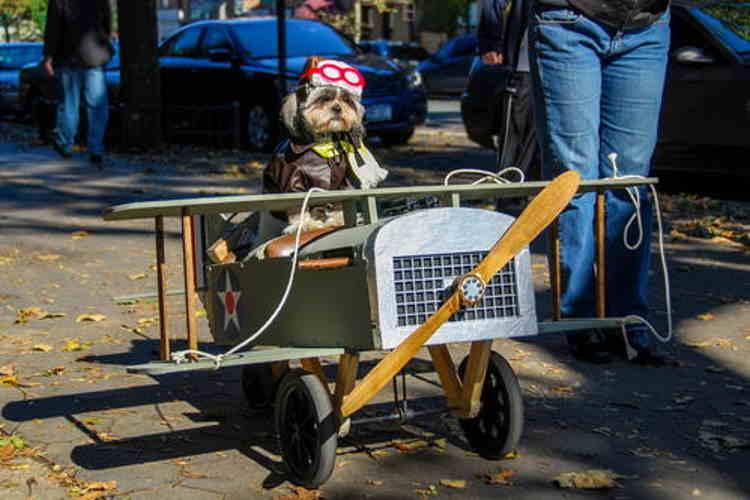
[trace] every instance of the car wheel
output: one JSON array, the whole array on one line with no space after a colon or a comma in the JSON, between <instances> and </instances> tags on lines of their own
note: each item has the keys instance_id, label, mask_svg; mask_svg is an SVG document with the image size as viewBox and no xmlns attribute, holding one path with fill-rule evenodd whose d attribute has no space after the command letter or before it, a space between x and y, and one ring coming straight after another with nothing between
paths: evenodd
<instances>
[{"instance_id":1,"label":"car wheel","mask_svg":"<svg viewBox=\"0 0 750 500\"><path fill-rule=\"evenodd\" d=\"M395 131L384 132L380 134L382 142L386 145L402 145L407 143L413 136L415 132L415 128L412 127L407 129Z\"/></svg>"},{"instance_id":2,"label":"car wheel","mask_svg":"<svg viewBox=\"0 0 750 500\"><path fill-rule=\"evenodd\" d=\"M253 151L269 152L273 150L279 138L278 119L278 113L273 106L256 103L246 106L244 113L244 118L245 144L247 148Z\"/></svg>"}]
</instances>

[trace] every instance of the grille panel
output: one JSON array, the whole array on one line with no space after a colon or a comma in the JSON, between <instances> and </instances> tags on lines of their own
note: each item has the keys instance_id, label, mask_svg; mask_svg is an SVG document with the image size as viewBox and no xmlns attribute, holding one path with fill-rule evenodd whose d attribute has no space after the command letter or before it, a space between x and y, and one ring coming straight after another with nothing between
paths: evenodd
<instances>
[{"instance_id":1,"label":"grille panel","mask_svg":"<svg viewBox=\"0 0 750 500\"><path fill-rule=\"evenodd\" d=\"M456 278L470 272L487 255L488 251L470 252L393 257L397 326L419 326L434 312L453 291L452 285ZM478 304L463 309L451 317L450 322L519 317L519 312L517 278L515 272L515 263L512 259L489 283L484 297Z\"/></svg>"}]
</instances>

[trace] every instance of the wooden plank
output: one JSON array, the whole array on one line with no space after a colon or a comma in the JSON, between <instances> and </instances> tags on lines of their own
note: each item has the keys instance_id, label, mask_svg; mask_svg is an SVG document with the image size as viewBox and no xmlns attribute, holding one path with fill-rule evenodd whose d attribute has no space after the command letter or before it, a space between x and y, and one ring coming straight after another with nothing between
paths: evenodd
<instances>
[{"instance_id":1,"label":"wooden plank","mask_svg":"<svg viewBox=\"0 0 750 500\"><path fill-rule=\"evenodd\" d=\"M155 221L156 266L159 320L160 342L160 360L169 360L171 356L171 348L168 330L168 325L169 321L166 301L167 277L167 271L165 257L164 228L162 216L156 216Z\"/></svg>"},{"instance_id":2,"label":"wooden plank","mask_svg":"<svg viewBox=\"0 0 750 500\"><path fill-rule=\"evenodd\" d=\"M606 237L605 228L605 202L606 200L604 191L598 191L596 197L595 232L596 256L595 295L596 305L596 316L604 319L606 311L606 273L605 250Z\"/></svg>"},{"instance_id":3,"label":"wooden plank","mask_svg":"<svg viewBox=\"0 0 750 500\"><path fill-rule=\"evenodd\" d=\"M462 384L457 375L456 369L448 349L446 345L437 345L428 347L435 368L439 376L447 401L448 407L459 413L462 409Z\"/></svg>"},{"instance_id":4,"label":"wooden plank","mask_svg":"<svg viewBox=\"0 0 750 500\"><path fill-rule=\"evenodd\" d=\"M344 399L353 389L355 385L358 370L359 358L359 354L355 352L346 352L339 357L339 361L333 400L333 405L335 409L340 409Z\"/></svg>"},{"instance_id":5,"label":"wooden plank","mask_svg":"<svg viewBox=\"0 0 750 500\"><path fill-rule=\"evenodd\" d=\"M197 350L198 345L197 336L197 320L195 304L196 298L195 259L193 248L193 219L184 211L182 219L183 272L184 270L185 291L185 303L188 349Z\"/></svg>"},{"instance_id":6,"label":"wooden plank","mask_svg":"<svg viewBox=\"0 0 750 500\"><path fill-rule=\"evenodd\" d=\"M277 194L241 195L214 197L190 198L174 200L141 202L119 205L107 208L103 214L103 219L107 221L152 218L159 215L167 217L180 217L184 214L193 215L271 210L281 211L300 206L307 193L284 193ZM474 185L426 186L383 188L367 190L342 190L311 194L310 201L316 203L330 203L362 200L370 196L380 199L408 196L451 196L454 192L463 200L501 197L517 197L537 195L550 181L501 184L489 183ZM611 179L581 182L578 192L592 192L602 189L619 189L631 186L654 184L659 181L655 177L642 179Z\"/></svg>"},{"instance_id":7,"label":"wooden plank","mask_svg":"<svg viewBox=\"0 0 750 500\"><path fill-rule=\"evenodd\" d=\"M463 379L462 406L462 413L458 418L473 418L478 414L480 407L480 401L491 349L492 340L484 340L472 342L466 369Z\"/></svg>"},{"instance_id":8,"label":"wooden plank","mask_svg":"<svg viewBox=\"0 0 750 500\"><path fill-rule=\"evenodd\" d=\"M551 225L548 235L549 239L549 247L550 255L549 259L551 268L550 271L550 278L552 302L552 316L554 320L561 320L561 314L560 306L561 296L561 272L560 249L559 226L559 217Z\"/></svg>"},{"instance_id":9,"label":"wooden plank","mask_svg":"<svg viewBox=\"0 0 750 500\"><path fill-rule=\"evenodd\" d=\"M316 356L339 356L346 351L342 348L291 348L274 348L241 352L225 358L221 367L229 367L271 362L273 377L281 377L288 369L288 360L308 358ZM214 361L210 359L203 359L195 362L178 364L172 361L155 361L143 364L130 366L126 369L130 373L136 373L154 375L201 370L216 370Z\"/></svg>"}]
</instances>

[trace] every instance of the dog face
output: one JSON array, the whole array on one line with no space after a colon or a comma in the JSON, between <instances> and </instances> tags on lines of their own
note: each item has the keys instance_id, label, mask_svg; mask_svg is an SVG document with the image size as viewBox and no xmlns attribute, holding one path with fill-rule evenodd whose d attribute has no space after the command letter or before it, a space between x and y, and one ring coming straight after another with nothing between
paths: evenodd
<instances>
[{"instance_id":1,"label":"dog face","mask_svg":"<svg viewBox=\"0 0 750 500\"><path fill-rule=\"evenodd\" d=\"M337 133L348 132L357 137L364 137L364 128L362 124L365 110L359 100L350 93L341 88L333 86L321 86L296 91L286 97L282 106L281 117L291 137L299 142L322 142Z\"/></svg>"}]
</instances>

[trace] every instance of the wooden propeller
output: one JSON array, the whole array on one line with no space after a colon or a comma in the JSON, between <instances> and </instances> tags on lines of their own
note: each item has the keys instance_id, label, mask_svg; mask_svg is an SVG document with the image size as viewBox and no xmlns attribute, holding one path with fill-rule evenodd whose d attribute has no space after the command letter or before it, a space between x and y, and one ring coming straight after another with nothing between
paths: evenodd
<instances>
[{"instance_id":1,"label":"wooden propeller","mask_svg":"<svg viewBox=\"0 0 750 500\"><path fill-rule=\"evenodd\" d=\"M573 171L569 171L556 178L539 193L495 244L487 255L468 276L478 276L486 285L495 274L547 227L567 205L577 191L580 181L580 175ZM439 327L462 307L461 291L457 289L443 304L438 310L388 354L375 366L344 400L340 412L342 417L347 417L362 407L407 364L422 346L426 343Z\"/></svg>"}]
</instances>

